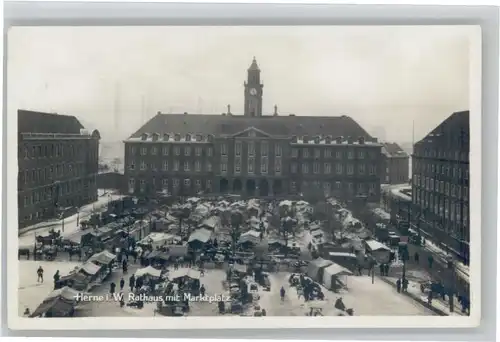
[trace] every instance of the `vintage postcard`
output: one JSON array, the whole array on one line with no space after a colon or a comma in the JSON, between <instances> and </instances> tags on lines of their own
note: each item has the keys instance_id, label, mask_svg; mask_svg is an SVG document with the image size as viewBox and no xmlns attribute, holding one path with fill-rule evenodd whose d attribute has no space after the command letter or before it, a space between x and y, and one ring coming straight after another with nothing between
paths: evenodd
<instances>
[{"instance_id":1,"label":"vintage postcard","mask_svg":"<svg viewBox=\"0 0 500 342\"><path fill-rule=\"evenodd\" d=\"M9 328L16 329L154 329L350 327L473 327L480 323L481 150L481 30L474 26L377 26L193 27L15 27L9 31L7 48L9 220L8 239Z\"/></svg>"}]
</instances>

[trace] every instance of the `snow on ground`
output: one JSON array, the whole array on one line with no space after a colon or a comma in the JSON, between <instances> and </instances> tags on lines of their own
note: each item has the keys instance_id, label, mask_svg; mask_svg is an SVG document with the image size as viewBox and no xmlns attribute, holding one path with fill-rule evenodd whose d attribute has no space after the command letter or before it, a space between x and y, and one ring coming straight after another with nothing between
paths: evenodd
<instances>
[{"instance_id":1,"label":"snow on ground","mask_svg":"<svg viewBox=\"0 0 500 342\"><path fill-rule=\"evenodd\" d=\"M22 316L26 308L29 308L32 313L53 290L54 285L53 276L58 269L62 276L66 275L77 266L81 265L81 263L75 262L40 261L29 260L19 260L19 273L18 296L19 303L18 312ZM37 283L37 270L41 265L44 270L44 283Z\"/></svg>"},{"instance_id":2,"label":"snow on ground","mask_svg":"<svg viewBox=\"0 0 500 342\"><path fill-rule=\"evenodd\" d=\"M334 304L337 298L342 297L343 301L347 308L353 308L355 316L405 316L434 315L434 313L406 296L397 293L393 287L379 279L376 278L374 284L371 283L371 277L365 276L349 276L347 282L348 292L337 294L323 288L323 292L326 298L323 302L318 301L312 304L324 308L323 312L325 316L332 315L336 315ZM304 316L308 310L308 304L304 304L303 297L299 300L295 288L291 288L288 283L289 273L283 272L275 274L270 274L271 292L261 292L260 307L266 310L268 316ZM286 292L285 301L281 301L279 293L281 286L285 288Z\"/></svg>"},{"instance_id":3,"label":"snow on ground","mask_svg":"<svg viewBox=\"0 0 500 342\"><path fill-rule=\"evenodd\" d=\"M55 220L48 222L43 222L32 227L40 226L40 228L27 231L19 236L19 247L32 247L35 241L35 236L48 234L49 231L53 229L56 231L62 231L62 220ZM92 214L93 210L100 211L105 209L108 202L122 198L122 195L110 194L99 197L97 201L84 206L80 208L79 217L80 221L87 219ZM68 238L79 233L79 227L76 225L77 221L78 213L64 219L64 231L61 236ZM24 231L27 228L23 228Z\"/></svg>"},{"instance_id":4,"label":"snow on ground","mask_svg":"<svg viewBox=\"0 0 500 342\"><path fill-rule=\"evenodd\" d=\"M142 317L150 317L155 316L155 311L158 305L154 302L144 303L144 308L142 309L125 306L121 308L118 302L111 301L96 302L88 303L78 310L77 316L84 317L121 317L125 316ZM218 295L228 293L223 287L222 282L226 277L224 270L206 270L205 275L200 278L200 283L205 286L207 295ZM118 285L123 275L125 282L125 287L123 291L126 304L128 301L128 295L130 291L128 284L130 275L136 272L141 267L137 264L129 263L129 272L124 276L120 270L115 270L107 281L101 286L92 291L92 295L106 295L109 291L109 283L114 282ZM218 314L217 303L199 302L191 302L189 316L213 316ZM173 270L170 266L168 270Z\"/></svg>"},{"instance_id":5,"label":"snow on ground","mask_svg":"<svg viewBox=\"0 0 500 342\"><path fill-rule=\"evenodd\" d=\"M447 255L448 255L447 252L442 249L427 239L425 242L425 248L432 252L432 253L436 254L445 259L446 259ZM455 260L455 265L458 271L462 272L464 277L469 277L469 266L468 266L457 260Z\"/></svg>"}]
</instances>

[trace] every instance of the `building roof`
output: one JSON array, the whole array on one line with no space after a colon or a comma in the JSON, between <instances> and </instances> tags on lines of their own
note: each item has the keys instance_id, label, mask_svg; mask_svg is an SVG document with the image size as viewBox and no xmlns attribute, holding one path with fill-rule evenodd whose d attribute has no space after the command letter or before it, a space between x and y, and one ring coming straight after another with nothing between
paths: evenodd
<instances>
[{"instance_id":1,"label":"building roof","mask_svg":"<svg viewBox=\"0 0 500 342\"><path fill-rule=\"evenodd\" d=\"M231 135L245 130L252 127L273 136L288 137L295 135L299 136L310 135L320 135L336 137L351 137L355 139L363 136L367 140L374 140L355 120L348 116L325 117L321 116L271 116L251 117L240 115L187 114L168 114L158 113L134 133L129 138L140 138L144 133L149 134L156 133L160 135L174 133L183 136L189 134L198 134L219 136L224 135Z\"/></svg>"},{"instance_id":2,"label":"building roof","mask_svg":"<svg viewBox=\"0 0 500 342\"><path fill-rule=\"evenodd\" d=\"M18 133L61 133L80 134L80 130L84 128L84 127L75 116L57 114L55 113L48 113L25 110L18 110Z\"/></svg>"},{"instance_id":3,"label":"building roof","mask_svg":"<svg viewBox=\"0 0 500 342\"><path fill-rule=\"evenodd\" d=\"M382 145L382 153L388 157L391 158L402 158L400 157L408 158L409 156L397 143L383 142Z\"/></svg>"},{"instance_id":4,"label":"building roof","mask_svg":"<svg viewBox=\"0 0 500 342\"><path fill-rule=\"evenodd\" d=\"M469 121L470 113L467 109L467 111L454 112L422 139L415 144L415 146L431 144L438 144L444 148L454 146L469 150Z\"/></svg>"}]
</instances>

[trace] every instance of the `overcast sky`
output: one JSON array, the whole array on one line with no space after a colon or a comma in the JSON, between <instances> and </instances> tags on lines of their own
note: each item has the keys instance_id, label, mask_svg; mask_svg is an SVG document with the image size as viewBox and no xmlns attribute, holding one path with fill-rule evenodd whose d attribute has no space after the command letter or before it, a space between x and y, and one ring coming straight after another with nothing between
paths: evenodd
<instances>
[{"instance_id":1,"label":"overcast sky","mask_svg":"<svg viewBox=\"0 0 500 342\"><path fill-rule=\"evenodd\" d=\"M415 139L419 139L453 112L469 109L469 30L465 27L428 27L338 27L324 27L19 27L10 30L8 38L8 110L11 115L19 108L76 115L84 125L99 129L104 140L122 140L158 111L177 113L183 112L216 114L224 112L229 103L234 114L243 113L243 82L246 78L246 71L255 55L261 69L264 86L264 114L272 114L275 103L282 114L338 116L350 115L371 133L391 141L412 142L412 121L415 120Z\"/></svg>"}]
</instances>

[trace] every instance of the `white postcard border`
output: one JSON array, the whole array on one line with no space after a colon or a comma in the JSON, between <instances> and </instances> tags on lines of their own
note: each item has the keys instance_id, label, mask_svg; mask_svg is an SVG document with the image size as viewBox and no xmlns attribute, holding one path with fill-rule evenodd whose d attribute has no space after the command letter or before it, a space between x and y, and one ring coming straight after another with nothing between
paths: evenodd
<instances>
[{"instance_id":1,"label":"white postcard border","mask_svg":"<svg viewBox=\"0 0 500 342\"><path fill-rule=\"evenodd\" d=\"M26 318L18 316L18 297L19 277L18 262L7 262L8 328L15 330L140 330L162 329L190 330L201 329L289 329L312 328L457 328L478 327L481 317L481 221L482 143L481 124L482 120L481 97L481 26L471 24L469 36L470 42L470 147L470 216L470 243L473 247L470 252L470 283L471 309L470 316L449 316L436 318L435 316L389 316L309 317L241 317L237 316L225 317L135 317L131 318L113 317L61 318ZM9 118L7 128L7 199L8 226L7 233L7 259L11 261L18 260L17 183L18 170L17 163L17 118Z\"/></svg>"}]
</instances>

